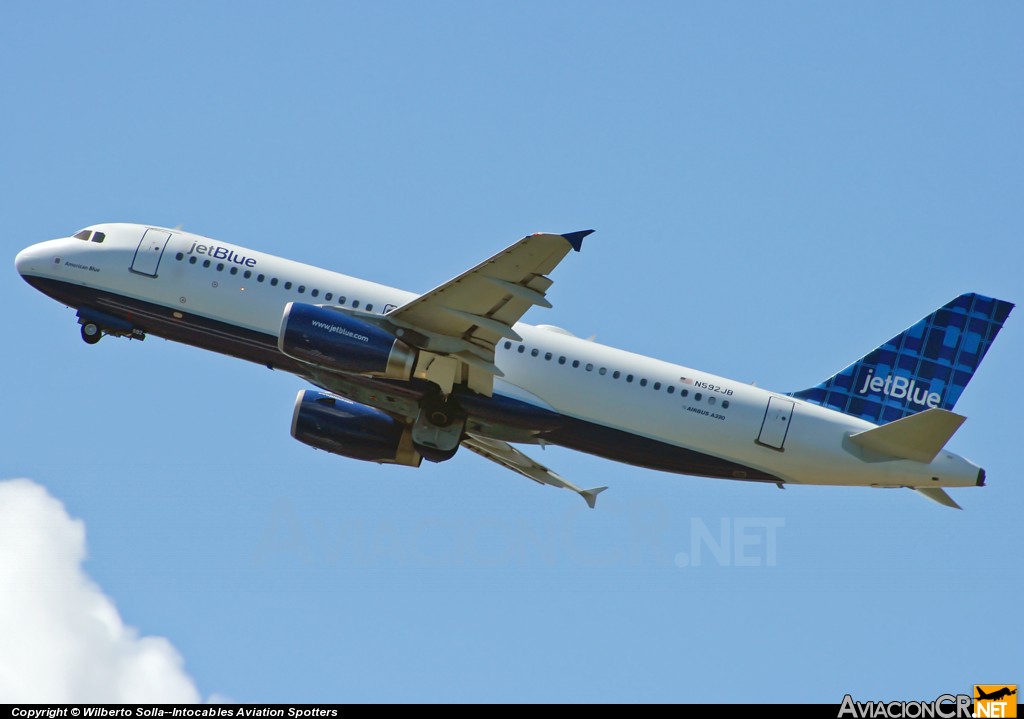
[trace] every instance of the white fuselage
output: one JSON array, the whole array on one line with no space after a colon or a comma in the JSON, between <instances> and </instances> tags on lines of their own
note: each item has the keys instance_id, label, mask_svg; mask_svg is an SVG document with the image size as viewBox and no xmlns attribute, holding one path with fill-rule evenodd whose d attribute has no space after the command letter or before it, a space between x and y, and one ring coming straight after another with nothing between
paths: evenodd
<instances>
[{"instance_id":1,"label":"white fuselage","mask_svg":"<svg viewBox=\"0 0 1024 719\"><path fill-rule=\"evenodd\" d=\"M515 327L523 342L501 341L496 348L496 363L504 374L494 390L565 416L724 459L776 476L786 483L896 487L974 486L978 481L979 467L943 449L930 464L906 460L869 461L847 440L850 435L873 428L872 423L787 396L678 365L577 338L555 328L518 323ZM94 290L109 297L144 301L164 309L168 315L196 315L264 335L277 337L287 302L336 305L380 315L415 298L414 294L181 231L151 228L171 235L156 265L151 258L137 256L146 225L106 224L87 228L106 235L101 243L67 237L33 245L17 256L18 270L27 278L38 278L80 288L79 294Z\"/></svg>"}]
</instances>

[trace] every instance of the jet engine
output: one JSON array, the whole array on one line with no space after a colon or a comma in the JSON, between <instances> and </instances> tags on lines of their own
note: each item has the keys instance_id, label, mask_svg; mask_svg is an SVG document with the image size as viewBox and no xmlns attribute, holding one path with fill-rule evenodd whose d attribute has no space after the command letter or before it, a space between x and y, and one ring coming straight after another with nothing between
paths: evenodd
<instances>
[{"instance_id":1,"label":"jet engine","mask_svg":"<svg viewBox=\"0 0 1024 719\"><path fill-rule=\"evenodd\" d=\"M410 380L416 361L416 350L389 332L345 313L316 305L292 302L285 308L278 340L279 350L292 358L331 370L404 380Z\"/></svg>"},{"instance_id":2,"label":"jet engine","mask_svg":"<svg viewBox=\"0 0 1024 719\"><path fill-rule=\"evenodd\" d=\"M292 436L304 444L353 459L418 467L423 459L413 446L410 429L387 414L374 408L323 392L303 390L298 393L294 408L291 429Z\"/></svg>"}]
</instances>

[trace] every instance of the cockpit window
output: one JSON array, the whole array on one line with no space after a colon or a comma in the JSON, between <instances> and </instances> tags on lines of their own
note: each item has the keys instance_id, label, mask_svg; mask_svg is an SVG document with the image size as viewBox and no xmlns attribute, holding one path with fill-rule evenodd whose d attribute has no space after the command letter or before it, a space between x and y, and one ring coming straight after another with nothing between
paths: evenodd
<instances>
[{"instance_id":1,"label":"cockpit window","mask_svg":"<svg viewBox=\"0 0 1024 719\"><path fill-rule=\"evenodd\" d=\"M98 243L102 243L105 238L105 233L97 231L83 230L73 235L74 238L86 241L90 241Z\"/></svg>"}]
</instances>

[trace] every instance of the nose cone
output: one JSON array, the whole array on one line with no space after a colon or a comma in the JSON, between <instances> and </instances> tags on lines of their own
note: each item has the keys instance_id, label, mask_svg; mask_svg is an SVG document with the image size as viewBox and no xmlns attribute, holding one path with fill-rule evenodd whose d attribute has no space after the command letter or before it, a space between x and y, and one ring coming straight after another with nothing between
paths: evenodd
<instances>
[{"instance_id":1,"label":"nose cone","mask_svg":"<svg viewBox=\"0 0 1024 719\"><path fill-rule=\"evenodd\" d=\"M49 265L55 262L60 253L57 250L58 240L31 245L18 253L15 259L15 265L18 272L25 278L44 274Z\"/></svg>"},{"instance_id":2,"label":"nose cone","mask_svg":"<svg viewBox=\"0 0 1024 719\"><path fill-rule=\"evenodd\" d=\"M32 246L18 253L15 259L15 265L19 274L24 275L32 271L32 269L35 264L35 253Z\"/></svg>"}]
</instances>

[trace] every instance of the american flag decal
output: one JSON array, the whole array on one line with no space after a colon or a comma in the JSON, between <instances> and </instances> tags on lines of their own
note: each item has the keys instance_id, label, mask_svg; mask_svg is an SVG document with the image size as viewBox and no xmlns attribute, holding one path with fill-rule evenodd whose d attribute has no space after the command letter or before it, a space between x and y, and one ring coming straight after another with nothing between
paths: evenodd
<instances>
[{"instance_id":1,"label":"american flag decal","mask_svg":"<svg viewBox=\"0 0 1024 719\"><path fill-rule=\"evenodd\" d=\"M682 384L689 385L693 385L694 381L693 379L685 377L680 377L680 381Z\"/></svg>"}]
</instances>

